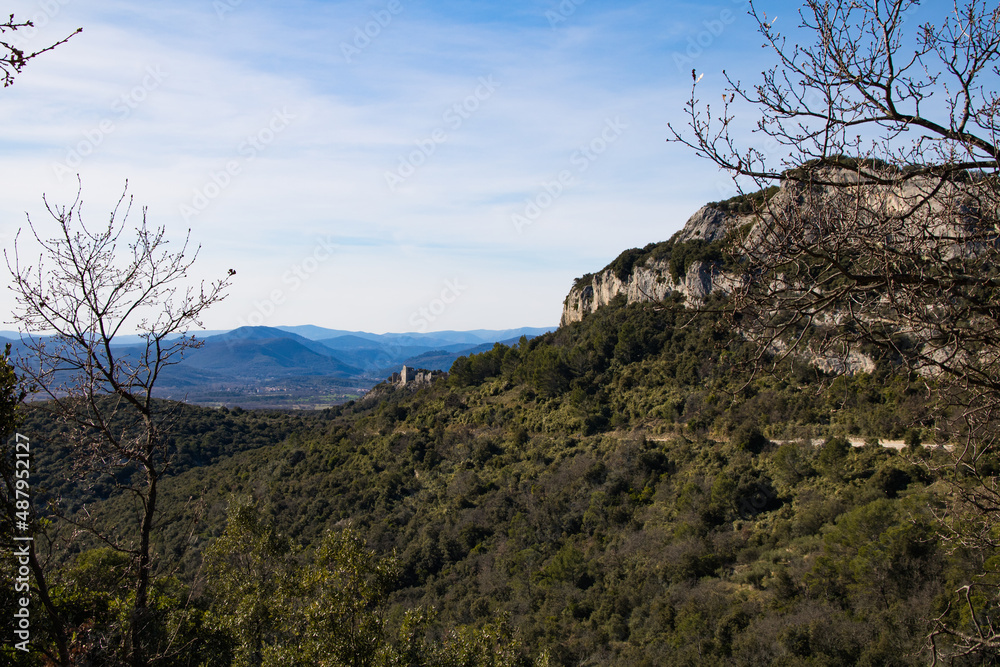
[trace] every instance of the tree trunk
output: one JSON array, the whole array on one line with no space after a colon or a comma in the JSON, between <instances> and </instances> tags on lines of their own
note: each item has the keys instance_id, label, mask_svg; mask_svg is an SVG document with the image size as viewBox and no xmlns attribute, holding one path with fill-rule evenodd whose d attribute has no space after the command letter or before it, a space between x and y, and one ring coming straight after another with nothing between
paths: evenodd
<instances>
[{"instance_id":1,"label":"tree trunk","mask_svg":"<svg viewBox=\"0 0 1000 667\"><path fill-rule=\"evenodd\" d=\"M50 598L44 572L35 552L34 540L29 545L29 565L34 576L39 598L48 615L52 628L52 637L57 649L60 666L70 666L70 661L65 626L54 605Z\"/></svg>"},{"instance_id":2,"label":"tree trunk","mask_svg":"<svg viewBox=\"0 0 1000 667\"><path fill-rule=\"evenodd\" d=\"M138 557L138 568L135 591L135 601L129 631L129 662L135 667L143 667L149 663L144 638L150 618L148 606L148 592L150 580L151 561L150 550L150 538L156 508L158 475L151 467L147 467L148 488L140 532L140 541Z\"/></svg>"}]
</instances>

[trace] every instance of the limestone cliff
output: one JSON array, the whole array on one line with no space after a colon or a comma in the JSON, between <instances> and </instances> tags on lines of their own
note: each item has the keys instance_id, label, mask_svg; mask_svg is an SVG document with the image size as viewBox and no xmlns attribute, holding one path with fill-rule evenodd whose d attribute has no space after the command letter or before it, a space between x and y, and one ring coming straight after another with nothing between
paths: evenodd
<instances>
[{"instance_id":1,"label":"limestone cliff","mask_svg":"<svg viewBox=\"0 0 1000 667\"><path fill-rule=\"evenodd\" d=\"M601 270L578 279L564 301L560 326L578 321L622 295L628 303L660 301L672 295L681 295L687 306L698 306L712 293L728 294L733 291L735 278L724 270L724 250L735 230L746 230L745 247L756 247L761 229L752 211L768 200L768 215L780 215L781 211L803 205L802 190L806 186L789 181L781 186L707 205L698 210L670 240L626 251ZM914 232L896 230L901 239L918 239L926 248L943 238L943 257L976 251L974 246L962 246L953 242L970 234L973 228L961 197L961 185L950 185L948 193L941 189L935 179L910 179L898 188L871 187L867 192L866 209L883 210L888 214L908 211L914 200L924 201L921 211L933 224L921 223L921 216L906 216L903 224L920 225ZM811 350L807 347L795 354L826 372L839 373L874 370L874 360L855 349L839 355L828 349ZM827 180L851 182L850 170L830 169L817 174ZM839 192L836 188L820 189L812 207L823 207L823 197L835 198ZM768 346L776 353L787 349L787 342L773 339ZM827 316L836 320L839 316L835 310ZM821 318L813 324L824 325Z\"/></svg>"},{"instance_id":2,"label":"limestone cliff","mask_svg":"<svg viewBox=\"0 0 1000 667\"><path fill-rule=\"evenodd\" d=\"M711 293L729 294L733 287L733 278L724 271L721 250L727 233L751 222L753 218L738 211L724 211L724 204L703 206L669 241L626 251L601 271L578 279L565 300L560 326L582 320L584 316L608 304L617 296L624 295L628 303L659 301L673 294L681 294L687 306L698 306ZM829 349L798 354L801 358L826 372L834 373L873 372L875 364L871 358L856 351L840 356ZM771 351L780 352L787 349L783 341L772 341Z\"/></svg>"},{"instance_id":3,"label":"limestone cliff","mask_svg":"<svg viewBox=\"0 0 1000 667\"><path fill-rule=\"evenodd\" d=\"M578 279L565 300L560 326L581 320L584 316L611 302L617 296L624 295L628 303L661 300L672 294L682 294L687 304L692 306L702 302L710 293L720 290L724 293L729 291L731 284L721 270L721 256L718 251L726 233L742 222L739 216L728 214L709 204L703 207L689 219L683 228L668 241L626 251L601 271Z\"/></svg>"}]
</instances>

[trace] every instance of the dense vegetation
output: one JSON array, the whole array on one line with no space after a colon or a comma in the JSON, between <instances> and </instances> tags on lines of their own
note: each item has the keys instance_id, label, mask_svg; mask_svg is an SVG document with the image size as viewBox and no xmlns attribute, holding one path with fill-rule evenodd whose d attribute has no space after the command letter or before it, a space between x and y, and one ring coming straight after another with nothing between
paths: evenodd
<instances>
[{"instance_id":1,"label":"dense vegetation","mask_svg":"<svg viewBox=\"0 0 1000 667\"><path fill-rule=\"evenodd\" d=\"M164 489L157 600L164 636L152 638L171 664L546 664L693 665L920 664L930 619L946 613L952 580L990 568L937 537L932 514L937 505L933 451L913 448L902 454L875 444L852 448L844 436L920 439L925 410L920 384L880 359L876 373L830 378L803 364L752 377L753 352L709 313L696 315L673 303L626 305L619 301L549 335L456 360L449 377L415 392L396 390L377 402L360 402L306 415L239 413L185 408L176 424L178 464ZM55 598L77 632L77 650L102 659L112 654L125 590L119 585L126 560L95 543L77 540L53 576ZM130 521L129 498L112 496L87 508L112 528ZM57 428L34 414L26 426L37 441L58 442ZM35 469L57 467L53 460L38 458Z\"/></svg>"},{"instance_id":2,"label":"dense vegetation","mask_svg":"<svg viewBox=\"0 0 1000 667\"><path fill-rule=\"evenodd\" d=\"M726 252L728 244L726 240L721 239L709 242L702 239L694 239L687 241L679 241L674 238L664 242L648 244L642 248L633 248L624 251L601 272L611 271L621 282L627 282L635 267L642 266L648 262L660 262L667 261L672 279L676 283L682 280L693 262L706 262L714 264L720 268L725 267L730 259ZM580 290L593 284L594 273L588 273L574 281L574 289Z\"/></svg>"},{"instance_id":3,"label":"dense vegetation","mask_svg":"<svg viewBox=\"0 0 1000 667\"><path fill-rule=\"evenodd\" d=\"M314 412L247 411L241 408L212 410L182 403L164 401L160 403L159 417L177 425L165 437L171 463L167 473L177 476L188 469L212 465L236 453L280 442L293 433L301 431L317 418ZM36 471L36 497L43 506L50 498L70 498L76 506L108 498L116 492L115 480L108 476L95 477L85 486L81 485L74 469L75 459L65 439L60 437L71 427L58 423L42 406L26 412L20 430L25 433L39 434L33 460ZM120 471L119 479L135 473L133 466Z\"/></svg>"},{"instance_id":4,"label":"dense vegetation","mask_svg":"<svg viewBox=\"0 0 1000 667\"><path fill-rule=\"evenodd\" d=\"M760 211L762 206L780 192L780 186L772 185L753 192L739 194L725 200L708 204L708 206L727 214L736 215L754 214ZM849 163L845 157L843 163L846 167ZM789 170L790 175L795 170Z\"/></svg>"}]
</instances>

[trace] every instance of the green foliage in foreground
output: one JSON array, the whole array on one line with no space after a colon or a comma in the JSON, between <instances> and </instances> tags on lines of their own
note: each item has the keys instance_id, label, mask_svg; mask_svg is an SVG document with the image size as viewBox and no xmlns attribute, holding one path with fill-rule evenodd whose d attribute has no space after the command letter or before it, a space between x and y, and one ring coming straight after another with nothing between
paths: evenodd
<instances>
[{"instance_id":1,"label":"green foliage in foreground","mask_svg":"<svg viewBox=\"0 0 1000 667\"><path fill-rule=\"evenodd\" d=\"M749 376L751 352L709 315L696 316L667 304L632 306L616 304L544 337L456 361L449 378L413 393L398 390L379 402L353 404L318 413L281 441L187 469L164 485L159 567L162 615L150 637L156 652L174 655L163 664L270 664L527 665L531 664L704 665L907 665L924 663L925 638L969 571L992 577L997 564L939 540L933 513L939 505L933 450L903 454L875 445L851 447L845 436L914 438L927 415L916 383L881 360L877 374L832 379L803 366L785 369L781 378ZM112 560L87 589L97 598L84 604L81 569L103 552L85 550L53 574L62 607L82 637L81 652L114 645L119 589ZM127 520L127 498L113 498L90 509L111 528Z\"/></svg>"},{"instance_id":2,"label":"green foliage in foreground","mask_svg":"<svg viewBox=\"0 0 1000 667\"><path fill-rule=\"evenodd\" d=\"M442 633L433 613L419 608L407 611L395 636L389 634L385 620L388 597L399 576L396 558L380 556L365 547L362 537L351 529L327 531L307 558L297 558L293 546L262 524L257 508L248 501L230 506L228 528L206 553L206 573L214 583L209 623L232 640L232 665L324 664L361 666L368 665L514 666L520 664L518 646L508 623L502 620L476 629L464 627Z\"/></svg>"}]
</instances>

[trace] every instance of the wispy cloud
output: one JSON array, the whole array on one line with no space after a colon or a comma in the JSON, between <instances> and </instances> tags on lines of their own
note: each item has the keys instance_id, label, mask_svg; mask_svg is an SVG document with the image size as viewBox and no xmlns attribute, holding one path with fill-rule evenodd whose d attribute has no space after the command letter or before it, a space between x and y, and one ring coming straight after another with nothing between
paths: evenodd
<instances>
[{"instance_id":1,"label":"wispy cloud","mask_svg":"<svg viewBox=\"0 0 1000 667\"><path fill-rule=\"evenodd\" d=\"M473 2L423 3L356 2L301 1L289 4L232 3L221 14L211 1L181 1L167 6L109 2L98 8L67 1L36 38L44 42L82 25L85 32L29 67L0 103L0 229L7 239L23 221L24 210L40 215L42 193L58 202L72 199L79 171L92 220L101 220L128 178L131 190L152 218L180 234L189 227L203 246L201 268L208 277L231 267L238 271L231 298L209 315L210 328L229 328L282 283L283 274L328 235L342 247L275 311L273 324L312 323L332 327L375 330L405 330L410 314L457 274L470 286L432 328L474 328L553 324L572 279L609 261L620 249L668 238L701 203L716 198L715 171L665 141L667 121L678 122L691 75L679 76L671 56L698 24L689 18L722 11L668 3L587 1L555 26L545 16L559 2L524 1L486 7ZM554 173L573 168L574 184L520 235L510 220ZM629 128L582 172L571 161L615 117ZM385 178L430 140L434 149L393 189ZM27 16L39 10L36 2L18 2L11 10ZM353 40L368 25L369 41L362 50ZM289 120L278 131L273 124L277 113ZM721 53L702 56L707 66L721 58ZM189 213L199 194L208 203ZM345 58L343 43L361 51ZM733 21L734 35L747 26ZM483 81L497 84L486 95Z\"/></svg>"}]
</instances>

